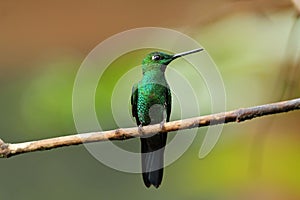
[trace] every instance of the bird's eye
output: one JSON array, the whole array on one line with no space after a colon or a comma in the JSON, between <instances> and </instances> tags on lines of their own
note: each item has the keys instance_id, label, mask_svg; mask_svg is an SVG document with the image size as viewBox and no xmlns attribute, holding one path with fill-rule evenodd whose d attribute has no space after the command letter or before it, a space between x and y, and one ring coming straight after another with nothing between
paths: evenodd
<instances>
[{"instance_id":1,"label":"bird's eye","mask_svg":"<svg viewBox=\"0 0 300 200\"><path fill-rule=\"evenodd\" d=\"M161 59L161 56L157 55L153 55L152 58L152 60L156 61Z\"/></svg>"}]
</instances>

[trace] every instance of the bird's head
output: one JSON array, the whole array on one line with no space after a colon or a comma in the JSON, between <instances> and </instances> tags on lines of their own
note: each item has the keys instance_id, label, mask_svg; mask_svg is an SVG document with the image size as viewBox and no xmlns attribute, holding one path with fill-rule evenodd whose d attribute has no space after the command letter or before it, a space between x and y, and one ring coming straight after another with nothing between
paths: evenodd
<instances>
[{"instance_id":1,"label":"bird's head","mask_svg":"<svg viewBox=\"0 0 300 200\"><path fill-rule=\"evenodd\" d=\"M144 58L144 59L142 63L143 67L143 73L148 72L146 71L154 70L165 71L166 67L173 59L173 55L167 54L168 53L158 52L153 52L149 54Z\"/></svg>"},{"instance_id":2,"label":"bird's head","mask_svg":"<svg viewBox=\"0 0 300 200\"><path fill-rule=\"evenodd\" d=\"M198 52L204 50L201 48L199 49L197 49L181 53L175 54L169 54L161 52L153 52L147 55L144 59L142 63L143 67L142 66L143 73L153 70L158 70L164 72L168 64L177 58L190 54Z\"/></svg>"}]
</instances>

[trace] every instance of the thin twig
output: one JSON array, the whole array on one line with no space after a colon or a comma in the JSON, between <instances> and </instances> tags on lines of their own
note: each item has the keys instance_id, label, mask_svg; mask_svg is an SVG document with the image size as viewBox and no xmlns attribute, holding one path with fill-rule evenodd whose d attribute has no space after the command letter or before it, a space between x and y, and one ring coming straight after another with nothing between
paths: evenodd
<instances>
[{"instance_id":1,"label":"thin twig","mask_svg":"<svg viewBox=\"0 0 300 200\"><path fill-rule=\"evenodd\" d=\"M180 130L226 123L233 122L240 122L263 116L291 111L300 109L300 98L297 99L269 104L246 108L241 108L236 110L220 113L203 116L180 120L169 122L163 125L159 124L145 126L141 129L136 127L132 128L122 128L114 130L86 133L52 138L20 143L4 143L0 138L0 157L7 158L19 154L36 151L46 150L64 146L76 145L84 143L114 140L123 140L135 137L149 135L160 132L164 133L174 131Z\"/></svg>"}]
</instances>

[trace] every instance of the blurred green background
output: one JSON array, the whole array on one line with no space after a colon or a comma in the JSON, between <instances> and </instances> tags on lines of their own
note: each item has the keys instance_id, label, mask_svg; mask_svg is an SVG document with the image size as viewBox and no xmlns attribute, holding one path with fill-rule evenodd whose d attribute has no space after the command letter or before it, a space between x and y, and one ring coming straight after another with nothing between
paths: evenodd
<instances>
[{"instance_id":1,"label":"blurred green background","mask_svg":"<svg viewBox=\"0 0 300 200\"><path fill-rule=\"evenodd\" d=\"M77 133L72 116L72 90L77 71L87 54L99 43L114 34L133 28L150 26L170 28L185 33L203 45L218 67L225 84L228 110L278 101L298 97L300 92L298 77L300 71L295 59L299 53L299 22L294 26L296 13L292 3L288 0L244 1L225 0L176 2L169 0L138 1L134 0L90 1L45 1L30 0L22 2L0 0L0 138L6 142L13 143ZM145 188L140 174L132 174L120 172L105 166L92 157L83 145L61 148L43 152L30 153L6 159L0 159L0 199L153 199L300 199L300 152L299 121L300 113L295 112L261 118L239 124L227 124L214 150L204 159L198 159L198 153L206 128L199 129L197 137L193 144L181 158L166 168L163 183L159 189ZM114 86L123 73L140 64L143 54L139 53L137 57L129 56L108 69L97 91L96 108L102 111L98 115L103 127L107 130L116 128L110 109L110 100ZM131 145L137 147L137 140L120 142L122 146ZM117 102L127 106L129 99L119 98ZM205 102L200 106L206 107Z\"/></svg>"}]
</instances>

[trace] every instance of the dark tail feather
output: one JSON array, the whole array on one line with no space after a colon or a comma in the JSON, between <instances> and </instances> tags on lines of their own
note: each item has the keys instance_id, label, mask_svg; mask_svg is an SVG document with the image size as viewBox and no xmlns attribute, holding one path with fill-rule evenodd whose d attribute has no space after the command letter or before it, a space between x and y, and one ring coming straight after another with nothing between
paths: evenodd
<instances>
[{"instance_id":1,"label":"dark tail feather","mask_svg":"<svg viewBox=\"0 0 300 200\"><path fill-rule=\"evenodd\" d=\"M158 188L162 181L163 173L163 152L162 152L159 150L155 152L145 153L142 156L142 162L143 178L144 182L147 187L150 187L152 183L156 188Z\"/></svg>"},{"instance_id":2,"label":"dark tail feather","mask_svg":"<svg viewBox=\"0 0 300 200\"><path fill-rule=\"evenodd\" d=\"M167 133L162 133L164 134L159 134L146 138L141 138L142 160L142 164L143 180L146 186L149 187L152 185L158 188L162 181L163 176L164 156L164 146L165 148Z\"/></svg>"}]
</instances>

